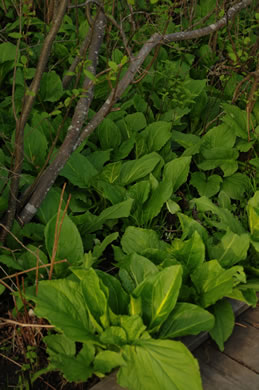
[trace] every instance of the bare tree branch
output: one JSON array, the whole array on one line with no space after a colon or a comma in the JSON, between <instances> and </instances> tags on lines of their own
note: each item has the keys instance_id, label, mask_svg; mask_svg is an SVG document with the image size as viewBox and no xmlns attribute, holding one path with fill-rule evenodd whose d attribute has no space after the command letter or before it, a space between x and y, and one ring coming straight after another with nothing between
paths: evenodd
<instances>
[{"instance_id":1,"label":"bare tree branch","mask_svg":"<svg viewBox=\"0 0 259 390\"><path fill-rule=\"evenodd\" d=\"M75 149L75 145L80 135L80 132L88 113L89 108L93 98L93 92L94 86L90 79L87 76L84 81L83 88L85 92L84 96L78 101L67 135L55 159L44 172L40 178L33 194L31 198L20 214L18 219L21 224L24 224L28 222L36 212L42 201L55 181L59 173L72 153ZM95 76L99 55L99 51L104 37L106 22L105 14L100 10L96 18L93 28L93 33L91 43L89 49L89 59L91 63L87 69Z\"/></svg>"}]
</instances>

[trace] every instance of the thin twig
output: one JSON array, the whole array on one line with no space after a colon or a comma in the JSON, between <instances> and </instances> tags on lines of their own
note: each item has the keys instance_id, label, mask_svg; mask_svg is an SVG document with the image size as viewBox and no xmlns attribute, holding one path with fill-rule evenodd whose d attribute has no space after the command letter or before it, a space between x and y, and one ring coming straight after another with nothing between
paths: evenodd
<instances>
[{"instance_id":1,"label":"thin twig","mask_svg":"<svg viewBox=\"0 0 259 390\"><path fill-rule=\"evenodd\" d=\"M51 325L32 324L22 323L18 321L8 319L1 317L0 316L0 320L4 322L5 323L7 323L19 326L24 328L28 327L37 328L55 328L55 326Z\"/></svg>"},{"instance_id":2,"label":"thin twig","mask_svg":"<svg viewBox=\"0 0 259 390\"><path fill-rule=\"evenodd\" d=\"M23 274L25 274L29 272L34 271L38 268L39 269L49 267L51 266L51 263L47 264L45 264L37 267L33 267L24 271L21 271L14 274L9 275L0 279L0 283L4 280L13 278L14 277L19 276ZM54 263L54 265L57 264L67 262L67 259L62 259L64 260L59 260Z\"/></svg>"},{"instance_id":3,"label":"thin twig","mask_svg":"<svg viewBox=\"0 0 259 390\"><path fill-rule=\"evenodd\" d=\"M5 355L0 352L0 356L1 356L11 362L16 365L20 368L22 368L22 365L17 362L9 357Z\"/></svg>"}]
</instances>

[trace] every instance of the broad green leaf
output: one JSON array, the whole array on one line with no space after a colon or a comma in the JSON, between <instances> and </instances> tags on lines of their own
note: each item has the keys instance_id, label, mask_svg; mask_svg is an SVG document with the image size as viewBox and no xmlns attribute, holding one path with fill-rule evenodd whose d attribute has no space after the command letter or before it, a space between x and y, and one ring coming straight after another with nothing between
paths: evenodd
<instances>
[{"instance_id":1,"label":"broad green leaf","mask_svg":"<svg viewBox=\"0 0 259 390\"><path fill-rule=\"evenodd\" d=\"M133 292L133 296L137 298L140 297L142 302L143 318L145 324L147 324L150 332L157 331L162 324L166 319L173 309L176 303L182 281L182 268L178 265L167 267L167 268L155 274L148 276Z\"/></svg>"},{"instance_id":2,"label":"broad green leaf","mask_svg":"<svg viewBox=\"0 0 259 390\"><path fill-rule=\"evenodd\" d=\"M50 366L51 370L60 370L63 374L66 379L71 382L83 382L93 375L93 369L91 365L94 359L95 349L91 343L84 345L77 355L76 352L75 343L68 338L63 335L51 335L45 337L44 341L47 345L47 353L49 354Z\"/></svg>"},{"instance_id":3,"label":"broad green leaf","mask_svg":"<svg viewBox=\"0 0 259 390\"><path fill-rule=\"evenodd\" d=\"M259 241L259 191L256 191L254 195L248 202L247 213L248 211L248 218L249 226L252 237L255 241Z\"/></svg>"},{"instance_id":4,"label":"broad green leaf","mask_svg":"<svg viewBox=\"0 0 259 390\"><path fill-rule=\"evenodd\" d=\"M58 223L58 232L60 231L59 238L56 237L57 243L56 259L67 259L70 264L75 264L79 262L82 258L84 253L82 240L78 230L75 224L71 220L68 216L65 216L63 220L61 226L61 217ZM54 215L49 221L44 231L46 247L50 258L52 254L55 239L55 235L56 223L57 215Z\"/></svg>"},{"instance_id":5,"label":"broad green leaf","mask_svg":"<svg viewBox=\"0 0 259 390\"><path fill-rule=\"evenodd\" d=\"M146 127L146 120L145 115L141 112L135 112L137 113L129 114L125 117L125 120L128 126L133 132L137 132L142 129Z\"/></svg>"},{"instance_id":6,"label":"broad green leaf","mask_svg":"<svg viewBox=\"0 0 259 390\"><path fill-rule=\"evenodd\" d=\"M168 142L171 137L171 128L172 124L169 122L158 121L153 123L152 123L146 127L146 129L141 133L144 138L145 138L147 146L147 151L149 152L153 152L158 151Z\"/></svg>"},{"instance_id":7,"label":"broad green leaf","mask_svg":"<svg viewBox=\"0 0 259 390\"><path fill-rule=\"evenodd\" d=\"M106 165L102 171L99 177L112 184L115 183L117 181L120 175L122 164L121 160L117 162L111 163Z\"/></svg>"},{"instance_id":8,"label":"broad green leaf","mask_svg":"<svg viewBox=\"0 0 259 390\"><path fill-rule=\"evenodd\" d=\"M187 80L186 84L187 88L191 91L192 97L194 97L199 96L206 86L207 80L201 80L191 79L191 78Z\"/></svg>"},{"instance_id":9,"label":"broad green leaf","mask_svg":"<svg viewBox=\"0 0 259 390\"><path fill-rule=\"evenodd\" d=\"M154 230L148 229L144 229L132 226L127 227L123 236L122 235L121 244L123 251L127 254L135 253L140 253L144 250L148 248L155 248L160 249L160 243L157 234Z\"/></svg>"},{"instance_id":10,"label":"broad green leaf","mask_svg":"<svg viewBox=\"0 0 259 390\"><path fill-rule=\"evenodd\" d=\"M181 226L183 234L182 235L181 239L183 240L186 238L190 238L196 230L198 232L204 243L205 242L206 243L208 236L207 230L203 227L200 223L184 214L178 212L177 215L180 221Z\"/></svg>"},{"instance_id":11,"label":"broad green leaf","mask_svg":"<svg viewBox=\"0 0 259 390\"><path fill-rule=\"evenodd\" d=\"M166 203L167 208L170 213L171 214L175 214L181 210L179 204L172 200L170 198Z\"/></svg>"},{"instance_id":12,"label":"broad green leaf","mask_svg":"<svg viewBox=\"0 0 259 390\"><path fill-rule=\"evenodd\" d=\"M224 103L222 105L226 114L223 118L222 121L228 125L236 135L237 136L247 140L248 136L247 123L247 114L245 110L241 110L237 105L235 105Z\"/></svg>"},{"instance_id":13,"label":"broad green leaf","mask_svg":"<svg viewBox=\"0 0 259 390\"><path fill-rule=\"evenodd\" d=\"M244 192L249 188L250 182L249 178L247 175L240 173L236 173L231 176L224 178L224 179L221 190L228 194L231 199L240 200L244 197Z\"/></svg>"},{"instance_id":14,"label":"broad green leaf","mask_svg":"<svg viewBox=\"0 0 259 390\"><path fill-rule=\"evenodd\" d=\"M139 179L144 177L150 173L152 172L156 165L160 162L161 158L157 153L153 152L154 153L147 154L137 160L128 161L122 164L122 167L120 173L120 181L122 185L126 185L130 184Z\"/></svg>"},{"instance_id":15,"label":"broad green leaf","mask_svg":"<svg viewBox=\"0 0 259 390\"><path fill-rule=\"evenodd\" d=\"M169 200L173 192L173 185L172 181L165 179L163 181L159 183L157 187L153 190L150 197L147 201L143 207L143 209L142 222L146 224L150 222L153 218L157 216L161 210L161 209L165 203Z\"/></svg>"},{"instance_id":16,"label":"broad green leaf","mask_svg":"<svg viewBox=\"0 0 259 390\"><path fill-rule=\"evenodd\" d=\"M63 88L61 79L55 71L51 71L47 73L44 73L41 81L39 93L39 96L42 101L55 102L59 100L63 94Z\"/></svg>"},{"instance_id":17,"label":"broad green leaf","mask_svg":"<svg viewBox=\"0 0 259 390\"><path fill-rule=\"evenodd\" d=\"M247 259L247 252L250 245L250 240L249 235L245 233L240 235L238 235L228 230L221 240L218 245L211 248L210 253L211 258L216 258L222 266L228 268L241 261Z\"/></svg>"},{"instance_id":18,"label":"broad green leaf","mask_svg":"<svg viewBox=\"0 0 259 390\"><path fill-rule=\"evenodd\" d=\"M12 256L6 255L2 254L4 255L0 255L0 263L3 264L4 264L9 268L20 271L24 269Z\"/></svg>"},{"instance_id":19,"label":"broad green leaf","mask_svg":"<svg viewBox=\"0 0 259 390\"><path fill-rule=\"evenodd\" d=\"M187 179L188 174L191 160L191 157L180 157L171 161L165 165L163 176L163 181L160 183L158 185L152 193L149 199L144 207L143 222L147 223L151 220L158 215L165 202L169 200L173 192L177 190Z\"/></svg>"},{"instance_id":20,"label":"broad green leaf","mask_svg":"<svg viewBox=\"0 0 259 390\"><path fill-rule=\"evenodd\" d=\"M173 130L172 133L172 140L180 145L186 149L187 149L196 144L198 144L200 143L200 139L197 135L184 133L179 131Z\"/></svg>"},{"instance_id":21,"label":"broad green leaf","mask_svg":"<svg viewBox=\"0 0 259 390\"><path fill-rule=\"evenodd\" d=\"M24 137L24 150L25 160L30 163L34 166L39 169L43 164L46 156L47 150L48 145L47 140L44 134L36 128L31 128L28 124L25 126Z\"/></svg>"},{"instance_id":22,"label":"broad green leaf","mask_svg":"<svg viewBox=\"0 0 259 390\"><path fill-rule=\"evenodd\" d=\"M173 258L172 257L170 251L170 245L164 241L160 241L160 245L161 243L160 249L154 248L148 248L142 251L142 255L146 257L150 260L155 264L161 266L163 262L163 267L168 265L164 265L167 260L169 261L169 265L177 264L180 264ZM175 262L171 264L169 260L174 260Z\"/></svg>"},{"instance_id":23,"label":"broad green leaf","mask_svg":"<svg viewBox=\"0 0 259 390\"><path fill-rule=\"evenodd\" d=\"M235 282L234 278L236 274L240 273L243 267L236 266L226 270L222 268L217 260L212 260L204 263L195 270L191 275L191 279L199 295L198 300L201 306L205 308L213 304L220 299L229 294L232 290Z\"/></svg>"},{"instance_id":24,"label":"broad green leaf","mask_svg":"<svg viewBox=\"0 0 259 390\"><path fill-rule=\"evenodd\" d=\"M106 272L105 272L98 270L96 271L98 276L102 281L103 283L109 290L108 302L109 306L115 314L119 315L123 314L127 314L129 301L129 297L128 295L122 287L120 282L118 279L111 275Z\"/></svg>"},{"instance_id":25,"label":"broad green leaf","mask_svg":"<svg viewBox=\"0 0 259 390\"><path fill-rule=\"evenodd\" d=\"M142 180L133 185L129 187L128 193L130 197L131 198L133 198L142 208L142 204L145 203L148 198L150 191L150 182L146 180Z\"/></svg>"},{"instance_id":26,"label":"broad green leaf","mask_svg":"<svg viewBox=\"0 0 259 390\"><path fill-rule=\"evenodd\" d=\"M134 290L136 286L133 280L129 274L128 271L122 268L119 271L118 275L120 279L121 283L123 287L127 292L129 294L131 294L133 290ZM136 314L135 312L134 314Z\"/></svg>"},{"instance_id":27,"label":"broad green leaf","mask_svg":"<svg viewBox=\"0 0 259 390\"><path fill-rule=\"evenodd\" d=\"M127 157L129 157L128 156L133 148L135 143L135 138L133 135L132 137L122 142L120 146L116 149L112 155L112 160L117 161L121 160Z\"/></svg>"},{"instance_id":28,"label":"broad green leaf","mask_svg":"<svg viewBox=\"0 0 259 390\"><path fill-rule=\"evenodd\" d=\"M106 374L108 373L115 368L118 367L125 365L125 361L120 353L108 350L104 351L100 351L96 356L94 362L94 366L93 370L95 373L99 373Z\"/></svg>"},{"instance_id":29,"label":"broad green leaf","mask_svg":"<svg viewBox=\"0 0 259 390\"><path fill-rule=\"evenodd\" d=\"M16 57L16 46L9 42L5 42L0 44L0 62L1 64L8 61L12 61L13 65Z\"/></svg>"},{"instance_id":30,"label":"broad green leaf","mask_svg":"<svg viewBox=\"0 0 259 390\"><path fill-rule=\"evenodd\" d=\"M129 316L123 315L125 316L120 316L120 324L121 326L125 331L127 335L127 343L131 343L135 341L140 338L143 333L146 329L146 326L144 325L141 317L137 315L133 315Z\"/></svg>"},{"instance_id":31,"label":"broad green leaf","mask_svg":"<svg viewBox=\"0 0 259 390\"><path fill-rule=\"evenodd\" d=\"M145 114L147 112L147 108L148 106L146 101L143 97L143 96L135 92L133 100L136 110ZM143 128L145 127L144 125ZM145 116L144 117L145 119Z\"/></svg>"},{"instance_id":32,"label":"broad green leaf","mask_svg":"<svg viewBox=\"0 0 259 390\"><path fill-rule=\"evenodd\" d=\"M196 305L188 303L177 303L174 309L162 326L159 332L159 338L170 338L181 337L187 335L196 335L203 331L207 331L213 328L215 320L212 314L200 307Z\"/></svg>"},{"instance_id":33,"label":"broad green leaf","mask_svg":"<svg viewBox=\"0 0 259 390\"><path fill-rule=\"evenodd\" d=\"M98 276L96 272L93 268L81 270L82 269L74 270L72 267L72 270L77 276L81 278L81 286L84 299L88 308L90 312L94 318L99 324L105 328L109 325L108 312L108 306L107 297L102 288L101 281Z\"/></svg>"},{"instance_id":34,"label":"broad green leaf","mask_svg":"<svg viewBox=\"0 0 259 390\"><path fill-rule=\"evenodd\" d=\"M211 175L207 178L205 174L202 172L194 172L191 177L190 184L192 184L197 190L200 196L205 196L209 197L209 198L218 193L220 189L220 185L222 181L222 178L218 175Z\"/></svg>"},{"instance_id":35,"label":"broad green leaf","mask_svg":"<svg viewBox=\"0 0 259 390\"><path fill-rule=\"evenodd\" d=\"M120 145L121 141L121 133L119 129L116 125L111 119L107 118L105 118L100 125L99 125L97 129L97 133L101 147L104 150L117 148Z\"/></svg>"},{"instance_id":36,"label":"broad green leaf","mask_svg":"<svg viewBox=\"0 0 259 390\"><path fill-rule=\"evenodd\" d=\"M172 183L172 190L173 192L177 191L180 186L186 182L189 171L191 159L191 157L180 157L173 160L166 164L164 168L163 179Z\"/></svg>"},{"instance_id":37,"label":"broad green leaf","mask_svg":"<svg viewBox=\"0 0 259 390\"><path fill-rule=\"evenodd\" d=\"M75 152L71 156L62 170L61 169L60 175L68 179L72 184L77 186L81 188L85 188L89 187L89 181L92 177L96 176L98 172L93 165L89 162L88 158L79 153Z\"/></svg>"},{"instance_id":38,"label":"broad green leaf","mask_svg":"<svg viewBox=\"0 0 259 390\"><path fill-rule=\"evenodd\" d=\"M205 149L202 153L204 160L198 164L198 167L203 170L211 170L220 167L224 173L224 177L230 176L235 173L238 167L237 159L239 155L238 151L232 148L222 147L216 147L212 149Z\"/></svg>"},{"instance_id":39,"label":"broad green leaf","mask_svg":"<svg viewBox=\"0 0 259 390\"><path fill-rule=\"evenodd\" d=\"M102 180L98 180L95 184L98 191L105 199L107 199L114 205L123 201L126 197L126 189L123 187L116 184L113 184L109 182Z\"/></svg>"},{"instance_id":40,"label":"broad green leaf","mask_svg":"<svg viewBox=\"0 0 259 390\"><path fill-rule=\"evenodd\" d=\"M141 159L139 158L144 157L148 153L146 140L141 134L136 136L135 147L135 154L136 160Z\"/></svg>"},{"instance_id":41,"label":"broad green leaf","mask_svg":"<svg viewBox=\"0 0 259 390\"><path fill-rule=\"evenodd\" d=\"M198 364L187 348L182 343L169 340L143 340L139 341L137 345L129 346L124 347L123 356L128 365L120 368L117 377L120 385L131 390L141 390L145 389L154 390L162 389L179 390L185 390L189 389L196 390L202 390L202 386L201 381Z\"/></svg>"},{"instance_id":42,"label":"broad green leaf","mask_svg":"<svg viewBox=\"0 0 259 390\"><path fill-rule=\"evenodd\" d=\"M218 203L219 207L226 209L230 209L231 207L231 200L227 193L223 191L220 191L219 195L218 193Z\"/></svg>"},{"instance_id":43,"label":"broad green leaf","mask_svg":"<svg viewBox=\"0 0 259 390\"><path fill-rule=\"evenodd\" d=\"M220 213L219 207L215 204L206 196L202 196L202 197L193 199L193 204L194 202L196 206L198 211L202 212L206 212L209 211L217 215L221 214Z\"/></svg>"},{"instance_id":44,"label":"broad green leaf","mask_svg":"<svg viewBox=\"0 0 259 390\"><path fill-rule=\"evenodd\" d=\"M235 233L240 234L244 233L244 228L238 218L233 215L229 210L225 209L219 207L215 204L208 198L205 195L199 198L195 198L190 202L196 204L197 210L203 213L209 211L218 216L221 222L216 221L211 218L207 222L214 226L219 230L223 230L227 231L229 229Z\"/></svg>"},{"instance_id":45,"label":"broad green leaf","mask_svg":"<svg viewBox=\"0 0 259 390\"><path fill-rule=\"evenodd\" d=\"M195 269L203 263L205 259L205 246L198 232L194 230L194 232L189 240L183 241L179 239L175 239L172 243L172 248L169 253L178 261L186 267L188 273L192 273Z\"/></svg>"},{"instance_id":46,"label":"broad green leaf","mask_svg":"<svg viewBox=\"0 0 259 390\"><path fill-rule=\"evenodd\" d=\"M103 210L99 216L94 216L93 221L91 222L89 221L85 226L84 232L93 232L101 228L102 225L108 220L116 219L121 218L126 218L130 215L130 211L133 203L133 199L128 199L124 201L109 207Z\"/></svg>"},{"instance_id":47,"label":"broad green leaf","mask_svg":"<svg viewBox=\"0 0 259 390\"><path fill-rule=\"evenodd\" d=\"M235 132L233 132L232 128L225 124L221 124L221 125L214 127L207 132L202 138L202 151L207 149L208 150L215 148L225 147L228 148L233 148L235 143L236 137Z\"/></svg>"},{"instance_id":48,"label":"broad green leaf","mask_svg":"<svg viewBox=\"0 0 259 390\"><path fill-rule=\"evenodd\" d=\"M224 350L224 342L229 338L232 333L234 326L235 322L235 318L233 312L231 304L225 300L221 300L214 305L211 310L215 318L215 324L213 328L208 332L212 338L217 344L221 352Z\"/></svg>"},{"instance_id":49,"label":"broad green leaf","mask_svg":"<svg viewBox=\"0 0 259 390\"><path fill-rule=\"evenodd\" d=\"M119 326L109 326L108 328L103 331L100 335L100 339L101 343L108 345L122 346L123 345L127 344L127 338L125 330L123 329Z\"/></svg>"},{"instance_id":50,"label":"broad green leaf","mask_svg":"<svg viewBox=\"0 0 259 390\"><path fill-rule=\"evenodd\" d=\"M73 219L77 225L81 225L80 228L81 234L90 233L101 229L102 225L109 220L127 217L130 215L130 211L133 203L133 199L127 199L127 200L116 204L107 208L103 210L103 212L98 216L91 214L88 210L86 213L73 217Z\"/></svg>"},{"instance_id":51,"label":"broad green leaf","mask_svg":"<svg viewBox=\"0 0 259 390\"><path fill-rule=\"evenodd\" d=\"M149 260L145 257L141 256L140 255L136 253L131 253L123 262L119 263L119 267L124 269L128 272L130 277L131 277L135 284L136 287L138 285L150 275L158 272L158 268Z\"/></svg>"},{"instance_id":52,"label":"broad green leaf","mask_svg":"<svg viewBox=\"0 0 259 390\"><path fill-rule=\"evenodd\" d=\"M61 194L61 190L58 188L52 187L43 201L37 212L37 216L41 223L45 224L49 223L48 222L58 211L60 200ZM65 208L65 203L64 198L61 205L61 214Z\"/></svg>"},{"instance_id":53,"label":"broad green leaf","mask_svg":"<svg viewBox=\"0 0 259 390\"><path fill-rule=\"evenodd\" d=\"M29 296L28 298L35 302L36 304L35 312L37 316L45 318L53 325L73 341L84 342L91 340L94 340L94 334L95 330L91 324L80 284L71 280L59 279L60 280L46 281L39 282L38 296Z\"/></svg>"},{"instance_id":54,"label":"broad green leaf","mask_svg":"<svg viewBox=\"0 0 259 390\"><path fill-rule=\"evenodd\" d=\"M111 150L98 150L96 151L91 153L87 155L87 157L88 161L92 164L97 171L101 171L103 168L104 164L110 160L110 158Z\"/></svg>"}]
</instances>

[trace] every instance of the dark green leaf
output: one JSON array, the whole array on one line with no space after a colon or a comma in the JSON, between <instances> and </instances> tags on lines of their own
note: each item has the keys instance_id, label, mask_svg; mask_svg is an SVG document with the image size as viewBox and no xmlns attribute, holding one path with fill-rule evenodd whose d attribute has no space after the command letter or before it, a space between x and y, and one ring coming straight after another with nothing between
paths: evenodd
<instances>
[{"instance_id":1,"label":"dark green leaf","mask_svg":"<svg viewBox=\"0 0 259 390\"><path fill-rule=\"evenodd\" d=\"M71 156L63 169L61 170L60 175L66 178L73 184L81 188L85 188L89 187L89 182L90 178L94 177L98 172L93 165L89 162L88 158L76 152Z\"/></svg>"},{"instance_id":2,"label":"dark green leaf","mask_svg":"<svg viewBox=\"0 0 259 390\"><path fill-rule=\"evenodd\" d=\"M66 379L71 382L83 382L87 380L93 373L93 369L91 366L91 364L94 359L95 349L91 343L85 344L75 357L76 352L75 343L68 338L63 335L51 335L45 337L44 340L47 345L47 351L49 355L50 363L50 368L53 370L60 370L63 374Z\"/></svg>"},{"instance_id":3,"label":"dark green leaf","mask_svg":"<svg viewBox=\"0 0 259 390\"><path fill-rule=\"evenodd\" d=\"M60 200L61 194L61 190L58 188L52 187L54 188L51 188L46 197L43 201L37 212L37 216L39 219L43 224L47 224L48 222L58 211ZM61 213L65 208L65 203L64 198L61 205Z\"/></svg>"},{"instance_id":4,"label":"dark green leaf","mask_svg":"<svg viewBox=\"0 0 259 390\"><path fill-rule=\"evenodd\" d=\"M25 128L24 137L24 153L26 161L27 161L33 165L38 168L42 166L44 162L46 156L47 150L48 145L47 140L44 134L36 128L32 128L27 124Z\"/></svg>"},{"instance_id":5,"label":"dark green leaf","mask_svg":"<svg viewBox=\"0 0 259 390\"><path fill-rule=\"evenodd\" d=\"M61 226L61 221L58 222L58 232L60 229L60 234L58 240L56 255L56 259L67 259L71 264L75 264L82 260L83 254L84 253L82 240L78 230L75 224L71 220L68 216L65 216ZM55 239L55 235L56 223L57 215L54 215L50 220L46 226L44 234L45 236L45 243L49 256L51 258Z\"/></svg>"},{"instance_id":6,"label":"dark green leaf","mask_svg":"<svg viewBox=\"0 0 259 390\"><path fill-rule=\"evenodd\" d=\"M130 184L139 179L144 177L150 173L152 172L155 167L159 162L161 159L159 155L157 153L153 152L154 153L147 154L139 159L137 160L128 161L124 163L123 163L120 174L120 180L121 184L126 185Z\"/></svg>"},{"instance_id":7,"label":"dark green leaf","mask_svg":"<svg viewBox=\"0 0 259 390\"><path fill-rule=\"evenodd\" d=\"M121 244L123 251L127 254L135 253L140 253L144 250L148 248L160 248L160 245L158 237L155 231L150 229L145 229L139 228L132 226L127 227L123 236L121 240Z\"/></svg>"},{"instance_id":8,"label":"dark green leaf","mask_svg":"<svg viewBox=\"0 0 259 390\"><path fill-rule=\"evenodd\" d=\"M44 73L41 82L39 93L40 98L42 101L55 102L59 100L63 94L63 88L61 80L57 73L55 71L51 71L47 73Z\"/></svg>"},{"instance_id":9,"label":"dark green leaf","mask_svg":"<svg viewBox=\"0 0 259 390\"><path fill-rule=\"evenodd\" d=\"M223 351L224 349L224 343L230 336L233 330L235 317L234 316L231 304L228 301L224 300L216 303L211 310L215 318L215 324L213 328L209 332L212 338L217 344L220 350Z\"/></svg>"},{"instance_id":10,"label":"dark green leaf","mask_svg":"<svg viewBox=\"0 0 259 390\"><path fill-rule=\"evenodd\" d=\"M159 151L167 142L171 137L171 126L172 126L170 122L157 121L148 125L146 129L141 133L144 138L145 138L147 146L147 150L148 152L152 152Z\"/></svg>"},{"instance_id":11,"label":"dark green leaf","mask_svg":"<svg viewBox=\"0 0 259 390\"><path fill-rule=\"evenodd\" d=\"M237 200L241 200L243 197L244 193L249 187L250 182L248 176L244 174L240 173L235 173L235 174L224 179L222 186L222 190L227 194L228 194L230 198Z\"/></svg>"},{"instance_id":12,"label":"dark green leaf","mask_svg":"<svg viewBox=\"0 0 259 390\"><path fill-rule=\"evenodd\" d=\"M142 129L146 127L146 120L145 116L142 112L138 112L136 113L127 115L125 118L125 120L128 126L132 132L137 132Z\"/></svg>"},{"instance_id":13,"label":"dark green leaf","mask_svg":"<svg viewBox=\"0 0 259 390\"><path fill-rule=\"evenodd\" d=\"M3 62L12 61L14 64L14 61L16 57L16 46L9 42L5 42L0 44L0 63L5 63Z\"/></svg>"},{"instance_id":14,"label":"dark green leaf","mask_svg":"<svg viewBox=\"0 0 259 390\"><path fill-rule=\"evenodd\" d=\"M100 338L101 343L108 345L112 345L119 346L125 345L127 342L127 338L125 330L118 326L110 326L101 333Z\"/></svg>"},{"instance_id":15,"label":"dark green leaf","mask_svg":"<svg viewBox=\"0 0 259 390\"><path fill-rule=\"evenodd\" d=\"M104 150L117 148L120 145L121 141L121 133L119 129L116 125L111 119L107 118L105 118L102 123L98 126L97 132L100 144L101 144L101 148Z\"/></svg>"},{"instance_id":16,"label":"dark green leaf","mask_svg":"<svg viewBox=\"0 0 259 390\"><path fill-rule=\"evenodd\" d=\"M215 321L213 315L199 306L188 303L177 303L173 311L169 316L162 326L159 332L159 338L170 338L181 337L187 335L196 335L203 331L207 331L211 329L214 325Z\"/></svg>"},{"instance_id":17,"label":"dark green leaf","mask_svg":"<svg viewBox=\"0 0 259 390\"><path fill-rule=\"evenodd\" d=\"M211 197L219 192L220 188L220 183L222 182L222 178L218 175L211 175L207 178L205 174L201 172L194 172L191 177L190 184L191 184L196 188L199 193L200 196L204 196Z\"/></svg>"},{"instance_id":18,"label":"dark green leaf","mask_svg":"<svg viewBox=\"0 0 259 390\"><path fill-rule=\"evenodd\" d=\"M221 267L217 260L212 260L202 264L202 265L197 268L191 276L191 278L196 288L199 295L199 302L201 306L205 308L211 305L220 299L232 292L234 285L234 276L242 270L242 267L236 266L229 269L225 270Z\"/></svg>"},{"instance_id":19,"label":"dark green leaf","mask_svg":"<svg viewBox=\"0 0 259 390\"><path fill-rule=\"evenodd\" d=\"M221 241L218 245L211 248L210 254L211 258L216 258L223 267L230 267L239 262L247 258L247 252L250 245L250 240L249 235L245 233L240 235L238 235L228 230L226 234L222 237Z\"/></svg>"},{"instance_id":20,"label":"dark green leaf","mask_svg":"<svg viewBox=\"0 0 259 390\"><path fill-rule=\"evenodd\" d=\"M198 232L195 230L192 236L189 240L183 241L176 238L172 243L172 248L169 253L177 260L182 264L184 264L188 272L189 273L193 272L196 268L202 264L205 259L205 246Z\"/></svg>"},{"instance_id":21,"label":"dark green leaf","mask_svg":"<svg viewBox=\"0 0 259 390\"><path fill-rule=\"evenodd\" d=\"M128 295L122 287L121 284L118 279L108 273L97 270L97 274L102 281L103 283L108 289L109 290L108 303L113 312L118 315L125 314L127 314L129 301L129 297Z\"/></svg>"}]
</instances>

